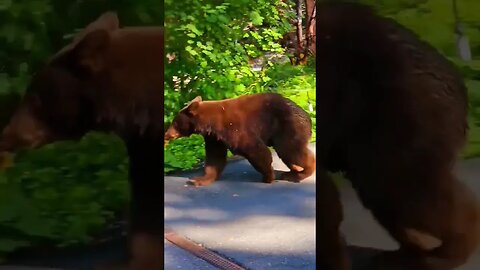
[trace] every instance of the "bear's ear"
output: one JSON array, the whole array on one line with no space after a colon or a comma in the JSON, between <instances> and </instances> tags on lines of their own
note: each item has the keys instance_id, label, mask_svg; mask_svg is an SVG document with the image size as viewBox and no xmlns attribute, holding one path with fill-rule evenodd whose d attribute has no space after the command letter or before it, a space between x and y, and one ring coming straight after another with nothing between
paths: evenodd
<instances>
[{"instance_id":1,"label":"bear's ear","mask_svg":"<svg viewBox=\"0 0 480 270\"><path fill-rule=\"evenodd\" d=\"M202 101L202 100L201 96L197 96L186 105L181 111L184 112L189 113L187 114L195 115L197 109L198 109L200 101L201 103Z\"/></svg>"},{"instance_id":2,"label":"bear's ear","mask_svg":"<svg viewBox=\"0 0 480 270\"><path fill-rule=\"evenodd\" d=\"M190 103L187 108L187 112L192 115L195 116L197 113L200 103L199 101L194 101Z\"/></svg>"},{"instance_id":3,"label":"bear's ear","mask_svg":"<svg viewBox=\"0 0 480 270\"><path fill-rule=\"evenodd\" d=\"M190 114L194 116L197 114L197 111L199 107L200 103L201 101L202 103L202 98L200 96L196 96L192 101L190 101L186 108L186 111Z\"/></svg>"},{"instance_id":4,"label":"bear's ear","mask_svg":"<svg viewBox=\"0 0 480 270\"><path fill-rule=\"evenodd\" d=\"M60 55L64 54L66 52L70 51L74 48L91 33L98 30L104 30L108 32L112 32L119 29L119 20L116 13L111 11L103 13L99 18L89 24L82 30L76 34L71 43L66 46L56 53L50 60L56 59Z\"/></svg>"},{"instance_id":5,"label":"bear's ear","mask_svg":"<svg viewBox=\"0 0 480 270\"><path fill-rule=\"evenodd\" d=\"M104 13L96 20L88 25L84 28L83 32L87 33L94 30L103 29L109 31L113 31L118 29L119 27L119 20L117 14L114 12L110 11Z\"/></svg>"},{"instance_id":6,"label":"bear's ear","mask_svg":"<svg viewBox=\"0 0 480 270\"><path fill-rule=\"evenodd\" d=\"M74 65L91 74L99 73L104 67L105 63L105 59L104 55L110 43L110 34L107 30L103 29L99 29L89 33L81 40L78 43L75 47L72 52L72 60Z\"/></svg>"},{"instance_id":7,"label":"bear's ear","mask_svg":"<svg viewBox=\"0 0 480 270\"><path fill-rule=\"evenodd\" d=\"M190 102L201 102L202 101L202 97L201 96L197 96Z\"/></svg>"},{"instance_id":8,"label":"bear's ear","mask_svg":"<svg viewBox=\"0 0 480 270\"><path fill-rule=\"evenodd\" d=\"M81 40L83 39L90 33L97 30L104 30L110 32L112 32L118 29L119 29L119 20L117 14L114 12L111 11L103 13L99 18L89 24L80 32L75 36L72 43L76 44Z\"/></svg>"}]
</instances>

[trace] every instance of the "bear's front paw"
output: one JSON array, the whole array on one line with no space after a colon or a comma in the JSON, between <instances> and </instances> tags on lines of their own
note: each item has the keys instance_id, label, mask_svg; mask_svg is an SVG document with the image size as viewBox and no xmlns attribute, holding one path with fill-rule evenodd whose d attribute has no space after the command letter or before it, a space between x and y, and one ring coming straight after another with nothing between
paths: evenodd
<instances>
[{"instance_id":1,"label":"bear's front paw","mask_svg":"<svg viewBox=\"0 0 480 270\"><path fill-rule=\"evenodd\" d=\"M205 186L207 186L211 184L216 180L212 178L199 177L195 177L189 181L190 184L196 187Z\"/></svg>"},{"instance_id":2,"label":"bear's front paw","mask_svg":"<svg viewBox=\"0 0 480 270\"><path fill-rule=\"evenodd\" d=\"M274 178L273 176L269 176L267 177L263 177L262 181L265 183L270 184L272 184L274 182Z\"/></svg>"}]
</instances>

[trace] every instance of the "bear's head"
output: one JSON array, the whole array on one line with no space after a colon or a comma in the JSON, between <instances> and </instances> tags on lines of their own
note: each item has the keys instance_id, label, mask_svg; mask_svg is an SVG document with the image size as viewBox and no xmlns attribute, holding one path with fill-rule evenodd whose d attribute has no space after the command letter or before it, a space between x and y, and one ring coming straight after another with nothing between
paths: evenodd
<instances>
[{"instance_id":1,"label":"bear's head","mask_svg":"<svg viewBox=\"0 0 480 270\"><path fill-rule=\"evenodd\" d=\"M10 152L22 148L33 148L57 141L64 140L78 139L93 128L95 120L95 106L93 97L96 93L92 83L102 71L102 59L105 51L108 47L110 38L110 32L119 28L118 17L113 13L108 12L104 14L78 34L70 44L61 50L42 68L34 75L21 102L3 131L0 138L0 152L6 151Z\"/></svg>"},{"instance_id":2,"label":"bear's head","mask_svg":"<svg viewBox=\"0 0 480 270\"><path fill-rule=\"evenodd\" d=\"M164 142L164 146L171 140L182 137L187 137L191 135L195 132L196 126L196 118L199 106L202 101L202 97L198 96L191 101L182 109L179 112L175 117L172 123L165 133Z\"/></svg>"}]
</instances>

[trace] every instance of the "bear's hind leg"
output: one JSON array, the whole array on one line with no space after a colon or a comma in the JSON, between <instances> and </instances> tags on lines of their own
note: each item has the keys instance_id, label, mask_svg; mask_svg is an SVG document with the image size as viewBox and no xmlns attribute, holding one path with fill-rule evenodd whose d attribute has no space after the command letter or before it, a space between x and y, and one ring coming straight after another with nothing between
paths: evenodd
<instances>
[{"instance_id":1,"label":"bear's hind leg","mask_svg":"<svg viewBox=\"0 0 480 270\"><path fill-rule=\"evenodd\" d=\"M249 162L255 169L263 175L262 181L265 183L272 183L274 180L274 171L272 165L273 160L272 159L272 154L267 145L260 141L256 141L247 145L242 146L241 153Z\"/></svg>"},{"instance_id":2,"label":"bear's hind leg","mask_svg":"<svg viewBox=\"0 0 480 270\"><path fill-rule=\"evenodd\" d=\"M223 142L218 140L212 136L204 136L205 143L206 159L204 173L204 175L199 177L194 177L191 182L195 187L203 186L207 186L213 183L219 176L223 170L226 164L227 154L227 147Z\"/></svg>"},{"instance_id":3,"label":"bear's hind leg","mask_svg":"<svg viewBox=\"0 0 480 270\"><path fill-rule=\"evenodd\" d=\"M277 153L280 158L287 166L291 170L288 172L284 172L280 177L280 179L296 182L298 182L312 175L315 171L316 166L315 161L315 156L312 151L309 150L307 145L299 148L292 145L285 146L283 145L274 147Z\"/></svg>"},{"instance_id":4,"label":"bear's hind leg","mask_svg":"<svg viewBox=\"0 0 480 270\"><path fill-rule=\"evenodd\" d=\"M434 191L433 189L425 191L439 195L430 197L424 202L428 205L419 205L414 203L408 208L407 212L392 218L383 219L387 214L371 209L376 218L399 243L400 249L396 251L389 251L381 253L373 260L371 269L377 270L453 270L465 263L478 246L480 221L478 203L473 193L450 173L446 172L439 175L450 178L437 183L452 183L447 188ZM413 201L407 197L405 204ZM442 200L435 202L435 198Z\"/></svg>"}]
</instances>

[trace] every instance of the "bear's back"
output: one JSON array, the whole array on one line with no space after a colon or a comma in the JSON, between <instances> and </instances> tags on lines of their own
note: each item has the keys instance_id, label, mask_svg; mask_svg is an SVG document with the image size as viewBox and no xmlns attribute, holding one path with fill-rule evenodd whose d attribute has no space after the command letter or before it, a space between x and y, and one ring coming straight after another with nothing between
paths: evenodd
<instances>
[{"instance_id":1,"label":"bear's back","mask_svg":"<svg viewBox=\"0 0 480 270\"><path fill-rule=\"evenodd\" d=\"M292 101L276 93L260 93L256 94L246 95L231 99L220 101L226 112L225 116L228 122L234 122L243 121L242 126L246 129L270 138L270 134L298 132L304 132L311 135L311 120L307 112Z\"/></svg>"},{"instance_id":2,"label":"bear's back","mask_svg":"<svg viewBox=\"0 0 480 270\"><path fill-rule=\"evenodd\" d=\"M320 3L317 27L317 80L320 91L317 97L319 124L326 120L321 117L331 117L336 126L331 128L351 139L389 142L392 147L413 147L413 143L421 146L418 150L427 150L433 152L434 145L440 145L449 153L456 152L465 140L467 105L466 87L461 76L454 66L433 47L420 39L412 32L391 19L378 16L370 8L355 4ZM434 135L435 130L442 130L442 135ZM423 140L422 145L414 141Z\"/></svg>"}]
</instances>

